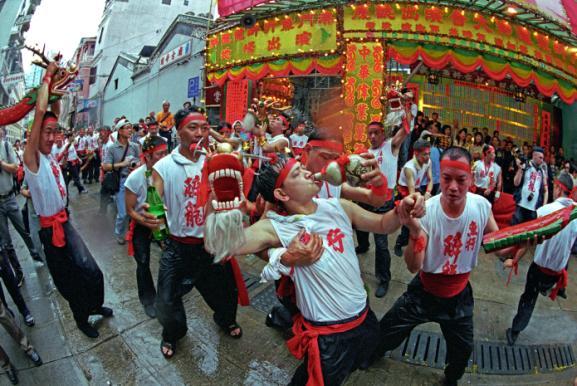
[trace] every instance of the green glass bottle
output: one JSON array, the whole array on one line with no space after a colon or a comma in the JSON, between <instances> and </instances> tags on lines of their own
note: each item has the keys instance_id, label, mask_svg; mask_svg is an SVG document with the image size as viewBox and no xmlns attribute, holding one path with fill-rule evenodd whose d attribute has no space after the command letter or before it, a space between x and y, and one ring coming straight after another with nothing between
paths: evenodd
<instances>
[{"instance_id":1,"label":"green glass bottle","mask_svg":"<svg viewBox=\"0 0 577 386\"><path fill-rule=\"evenodd\" d=\"M168 231L166 223L166 218L163 201L162 200L151 181L151 171L147 170L145 174L148 182L146 201L148 205L147 212L154 215L158 219L162 221L158 228L152 230L152 236L154 240L160 241L165 240L168 236Z\"/></svg>"}]
</instances>

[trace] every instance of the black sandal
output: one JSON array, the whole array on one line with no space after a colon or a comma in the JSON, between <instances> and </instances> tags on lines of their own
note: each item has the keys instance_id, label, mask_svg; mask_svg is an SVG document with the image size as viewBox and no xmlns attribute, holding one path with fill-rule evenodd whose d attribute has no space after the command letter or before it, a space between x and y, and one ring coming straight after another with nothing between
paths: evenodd
<instances>
[{"instance_id":1,"label":"black sandal","mask_svg":"<svg viewBox=\"0 0 577 386\"><path fill-rule=\"evenodd\" d=\"M170 359L174 356L176 347L176 343L171 343L167 341L162 340L160 348L161 348L161 352L165 359ZM172 353L168 354L165 350L166 348L166 351L170 351Z\"/></svg>"},{"instance_id":2,"label":"black sandal","mask_svg":"<svg viewBox=\"0 0 577 386\"><path fill-rule=\"evenodd\" d=\"M243 333L242 329L237 323L233 323L235 324L232 324L227 327L222 327L221 325L221 329L230 337L234 339L239 339L242 337ZM239 331L240 332L236 335L234 335L232 334L234 330L235 330L238 329Z\"/></svg>"}]
</instances>

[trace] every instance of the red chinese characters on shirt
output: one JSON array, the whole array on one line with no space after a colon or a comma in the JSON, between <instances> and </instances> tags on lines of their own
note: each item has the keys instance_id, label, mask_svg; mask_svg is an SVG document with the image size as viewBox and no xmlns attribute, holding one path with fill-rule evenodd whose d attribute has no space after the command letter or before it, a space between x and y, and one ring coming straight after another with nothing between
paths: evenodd
<instances>
[{"instance_id":1,"label":"red chinese characters on shirt","mask_svg":"<svg viewBox=\"0 0 577 386\"><path fill-rule=\"evenodd\" d=\"M66 196L66 191L62 185L60 181L60 173L61 171L59 166L52 160L51 160L50 164L52 172L56 180L56 181L59 191L61 197L63 200Z\"/></svg>"},{"instance_id":2,"label":"red chinese characters on shirt","mask_svg":"<svg viewBox=\"0 0 577 386\"><path fill-rule=\"evenodd\" d=\"M537 179L539 173L537 172L532 171L530 175L530 178L528 184L528 190L532 192L535 192L535 186Z\"/></svg>"},{"instance_id":3,"label":"red chinese characters on shirt","mask_svg":"<svg viewBox=\"0 0 577 386\"><path fill-rule=\"evenodd\" d=\"M336 228L330 230L327 236L328 246L333 248L336 252L342 253L344 250L343 239L345 235L344 234L340 229L341 228Z\"/></svg>"},{"instance_id":4,"label":"red chinese characters on shirt","mask_svg":"<svg viewBox=\"0 0 577 386\"><path fill-rule=\"evenodd\" d=\"M467 238L465 246L466 251L472 251L475 247L477 241L478 231L478 226L475 221L472 221L469 225L468 229Z\"/></svg>"},{"instance_id":5,"label":"red chinese characters on shirt","mask_svg":"<svg viewBox=\"0 0 577 386\"><path fill-rule=\"evenodd\" d=\"M187 198L193 198L193 200L188 200L188 201L185 207L185 222L188 227L200 226L204 224L204 219L203 208L200 208L195 205L198 195L200 186L200 176L196 175L194 178L190 177L187 178L184 183L184 196Z\"/></svg>"},{"instance_id":6,"label":"red chinese characters on shirt","mask_svg":"<svg viewBox=\"0 0 577 386\"><path fill-rule=\"evenodd\" d=\"M448 257L442 268L442 274L453 275L457 273L457 261L462 249L463 244L461 240L462 232L458 232L454 235L448 235L444 240L444 250L443 254ZM451 258L453 259L451 264Z\"/></svg>"}]
</instances>

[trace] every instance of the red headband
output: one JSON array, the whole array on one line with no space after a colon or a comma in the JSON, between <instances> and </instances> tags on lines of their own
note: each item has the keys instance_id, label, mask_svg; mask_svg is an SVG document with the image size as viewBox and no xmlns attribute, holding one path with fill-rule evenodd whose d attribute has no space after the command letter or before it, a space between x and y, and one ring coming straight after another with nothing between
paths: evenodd
<instances>
[{"instance_id":1,"label":"red headband","mask_svg":"<svg viewBox=\"0 0 577 386\"><path fill-rule=\"evenodd\" d=\"M344 152L343 144L337 141L331 140L312 140L307 143L311 147L319 147L323 148L340 153Z\"/></svg>"},{"instance_id":2,"label":"red headband","mask_svg":"<svg viewBox=\"0 0 577 386\"><path fill-rule=\"evenodd\" d=\"M144 154L153 154L154 152L167 150L168 148L166 143L162 144L160 144L158 145L143 151Z\"/></svg>"},{"instance_id":3,"label":"red headband","mask_svg":"<svg viewBox=\"0 0 577 386\"><path fill-rule=\"evenodd\" d=\"M285 165L281 171L280 172L275 184L275 189L280 188L286 179L289 173L295 164L296 164L297 160L293 158L291 158Z\"/></svg>"},{"instance_id":4,"label":"red headband","mask_svg":"<svg viewBox=\"0 0 577 386\"><path fill-rule=\"evenodd\" d=\"M43 124L45 124L53 122L57 124L58 122L57 118L53 117L54 116L50 116L48 117L43 120Z\"/></svg>"},{"instance_id":5,"label":"red headband","mask_svg":"<svg viewBox=\"0 0 577 386\"><path fill-rule=\"evenodd\" d=\"M455 160L450 160L444 159L446 160L441 160L440 165L441 170L447 168L454 168L465 171L466 172L470 174L471 173L471 169L470 164Z\"/></svg>"},{"instance_id":6,"label":"red headband","mask_svg":"<svg viewBox=\"0 0 577 386\"><path fill-rule=\"evenodd\" d=\"M289 123L287 119L284 115L280 114L279 117L283 122L284 126L287 127L289 126Z\"/></svg>"},{"instance_id":7,"label":"red headband","mask_svg":"<svg viewBox=\"0 0 577 386\"><path fill-rule=\"evenodd\" d=\"M191 112L184 118L182 120L179 125L178 124L177 130L179 130L183 127L184 127L192 121L199 117L199 116L203 118L204 119L205 117L201 114L197 112Z\"/></svg>"},{"instance_id":8,"label":"red headband","mask_svg":"<svg viewBox=\"0 0 577 386\"><path fill-rule=\"evenodd\" d=\"M568 187L564 184L558 180L555 180L554 183L556 185L560 188L565 192L570 194L572 191L568 189Z\"/></svg>"}]
</instances>

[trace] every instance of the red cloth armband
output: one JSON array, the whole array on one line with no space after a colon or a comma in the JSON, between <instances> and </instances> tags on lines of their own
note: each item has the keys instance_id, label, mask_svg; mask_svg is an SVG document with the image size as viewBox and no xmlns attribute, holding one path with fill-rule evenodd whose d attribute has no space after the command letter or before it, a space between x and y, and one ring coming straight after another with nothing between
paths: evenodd
<instances>
[{"instance_id":1,"label":"red cloth armband","mask_svg":"<svg viewBox=\"0 0 577 386\"><path fill-rule=\"evenodd\" d=\"M419 253L424 251L426 247L426 244L425 237L421 235L421 236L415 238L411 237L411 239L414 243L413 249L414 253Z\"/></svg>"}]
</instances>

